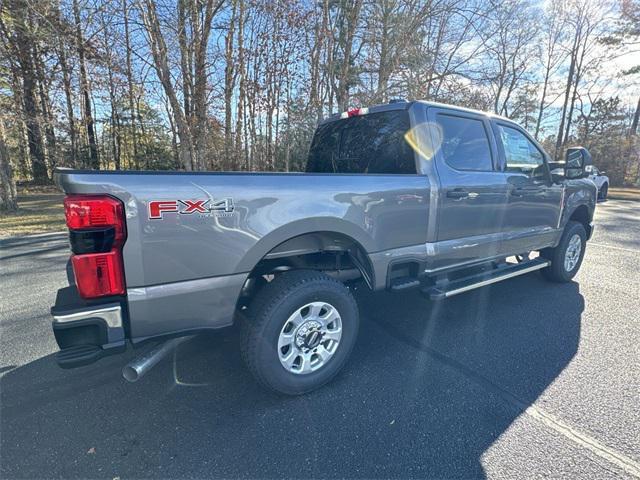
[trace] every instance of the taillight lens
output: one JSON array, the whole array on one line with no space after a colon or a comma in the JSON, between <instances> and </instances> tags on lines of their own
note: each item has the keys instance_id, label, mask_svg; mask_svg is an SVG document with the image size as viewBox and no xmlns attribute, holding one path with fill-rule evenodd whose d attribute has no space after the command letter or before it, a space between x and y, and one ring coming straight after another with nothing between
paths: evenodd
<instances>
[{"instance_id":1,"label":"taillight lens","mask_svg":"<svg viewBox=\"0 0 640 480\"><path fill-rule=\"evenodd\" d=\"M114 247L122 244L125 236L124 223L124 209L121 202L109 196L71 195L64 198L64 203L66 222L69 229L76 230L81 230L90 228L109 227L113 227L115 231Z\"/></svg>"},{"instance_id":2,"label":"taillight lens","mask_svg":"<svg viewBox=\"0 0 640 480\"><path fill-rule=\"evenodd\" d=\"M112 197L104 195L70 195L64 198L65 215L67 225L72 232L81 232L84 240L83 244L84 248L77 252L82 254L72 255L72 264L79 294L86 299L115 295L121 295L125 293L125 283L121 249L126 237L124 206L120 201ZM102 240L113 233L111 247ZM89 241L84 237L96 235L95 242Z\"/></svg>"},{"instance_id":3,"label":"taillight lens","mask_svg":"<svg viewBox=\"0 0 640 480\"><path fill-rule=\"evenodd\" d=\"M120 252L116 250L106 253L76 255L72 256L72 263L78 291L83 298L93 298L114 295L121 295L125 293L124 276Z\"/></svg>"},{"instance_id":4,"label":"taillight lens","mask_svg":"<svg viewBox=\"0 0 640 480\"><path fill-rule=\"evenodd\" d=\"M342 119L351 118L357 116L365 115L369 113L369 109L366 107L362 108L353 108L341 113L341 117Z\"/></svg>"}]
</instances>

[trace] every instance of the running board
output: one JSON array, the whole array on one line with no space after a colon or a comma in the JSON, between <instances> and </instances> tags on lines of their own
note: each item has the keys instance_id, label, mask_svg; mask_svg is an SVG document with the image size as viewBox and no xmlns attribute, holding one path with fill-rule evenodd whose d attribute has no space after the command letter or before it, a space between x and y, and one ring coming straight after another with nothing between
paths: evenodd
<instances>
[{"instance_id":1,"label":"running board","mask_svg":"<svg viewBox=\"0 0 640 480\"><path fill-rule=\"evenodd\" d=\"M521 275L548 267L552 263L548 260L536 259L513 265L502 266L490 271L481 273L460 279L452 281L443 285L426 287L422 289L422 293L429 296L433 300L438 300L451 297L455 295Z\"/></svg>"}]
</instances>

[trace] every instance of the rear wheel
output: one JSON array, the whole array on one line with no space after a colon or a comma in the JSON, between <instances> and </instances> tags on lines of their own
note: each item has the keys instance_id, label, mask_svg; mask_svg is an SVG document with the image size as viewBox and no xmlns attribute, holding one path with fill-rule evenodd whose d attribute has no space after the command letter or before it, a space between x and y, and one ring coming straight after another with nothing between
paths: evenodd
<instances>
[{"instance_id":1,"label":"rear wheel","mask_svg":"<svg viewBox=\"0 0 640 480\"><path fill-rule=\"evenodd\" d=\"M605 200L607 198L608 192L608 184L605 183L601 188L599 193L599 197L601 200Z\"/></svg>"},{"instance_id":2,"label":"rear wheel","mask_svg":"<svg viewBox=\"0 0 640 480\"><path fill-rule=\"evenodd\" d=\"M320 272L301 270L281 274L258 292L248 309L249 317L243 324L242 337L242 353L244 361L260 384L282 394L297 395L317 389L334 378L347 361L356 339L359 323L358 308L347 286Z\"/></svg>"},{"instance_id":3,"label":"rear wheel","mask_svg":"<svg viewBox=\"0 0 640 480\"><path fill-rule=\"evenodd\" d=\"M570 221L565 228L561 239L557 247L546 249L540 252L542 257L551 260L551 265L542 270L543 275L549 280L557 282L568 282L576 275L581 265L585 251L587 235L584 227L581 223L574 221Z\"/></svg>"}]
</instances>

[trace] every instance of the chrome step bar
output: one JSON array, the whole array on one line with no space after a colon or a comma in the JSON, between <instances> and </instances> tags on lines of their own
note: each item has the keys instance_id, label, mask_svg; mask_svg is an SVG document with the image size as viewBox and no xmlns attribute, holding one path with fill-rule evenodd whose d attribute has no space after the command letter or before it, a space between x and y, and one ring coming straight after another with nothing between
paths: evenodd
<instances>
[{"instance_id":1,"label":"chrome step bar","mask_svg":"<svg viewBox=\"0 0 640 480\"><path fill-rule=\"evenodd\" d=\"M423 289L422 292L434 300L447 298L478 288L548 267L552 263L548 260L540 259L535 259L530 261L518 264L511 265L461 279L455 280L445 285L428 287Z\"/></svg>"}]
</instances>

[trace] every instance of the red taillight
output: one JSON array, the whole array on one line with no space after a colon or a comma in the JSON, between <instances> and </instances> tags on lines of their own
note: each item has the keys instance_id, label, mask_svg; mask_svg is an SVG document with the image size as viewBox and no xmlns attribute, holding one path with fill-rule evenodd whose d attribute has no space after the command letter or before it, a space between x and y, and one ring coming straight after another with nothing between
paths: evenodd
<instances>
[{"instance_id":1,"label":"red taillight","mask_svg":"<svg viewBox=\"0 0 640 480\"><path fill-rule=\"evenodd\" d=\"M368 114L369 110L367 107L363 107L365 108L353 108L346 111L341 114L341 118L344 119L362 115Z\"/></svg>"},{"instance_id":2,"label":"red taillight","mask_svg":"<svg viewBox=\"0 0 640 480\"><path fill-rule=\"evenodd\" d=\"M115 246L121 245L125 237L124 224L124 210L121 202L109 196L79 195L71 195L64 198L64 203L66 222L69 229L76 230L104 227L113 227L115 230Z\"/></svg>"},{"instance_id":3,"label":"red taillight","mask_svg":"<svg viewBox=\"0 0 640 480\"><path fill-rule=\"evenodd\" d=\"M125 293L124 277L120 252L115 249L107 253L76 255L72 256L72 263L77 286L80 294L83 298L93 298L112 295L121 295Z\"/></svg>"},{"instance_id":4,"label":"red taillight","mask_svg":"<svg viewBox=\"0 0 640 480\"><path fill-rule=\"evenodd\" d=\"M86 250L72 256L72 265L79 294L85 299L116 295L121 295L125 293L125 283L121 250L126 236L124 209L123 204L118 200L110 196L94 195L68 195L64 200L66 223L70 230L77 231L94 230L96 236L102 229L114 229L113 242L108 253L103 250L99 253L85 253Z\"/></svg>"}]
</instances>

